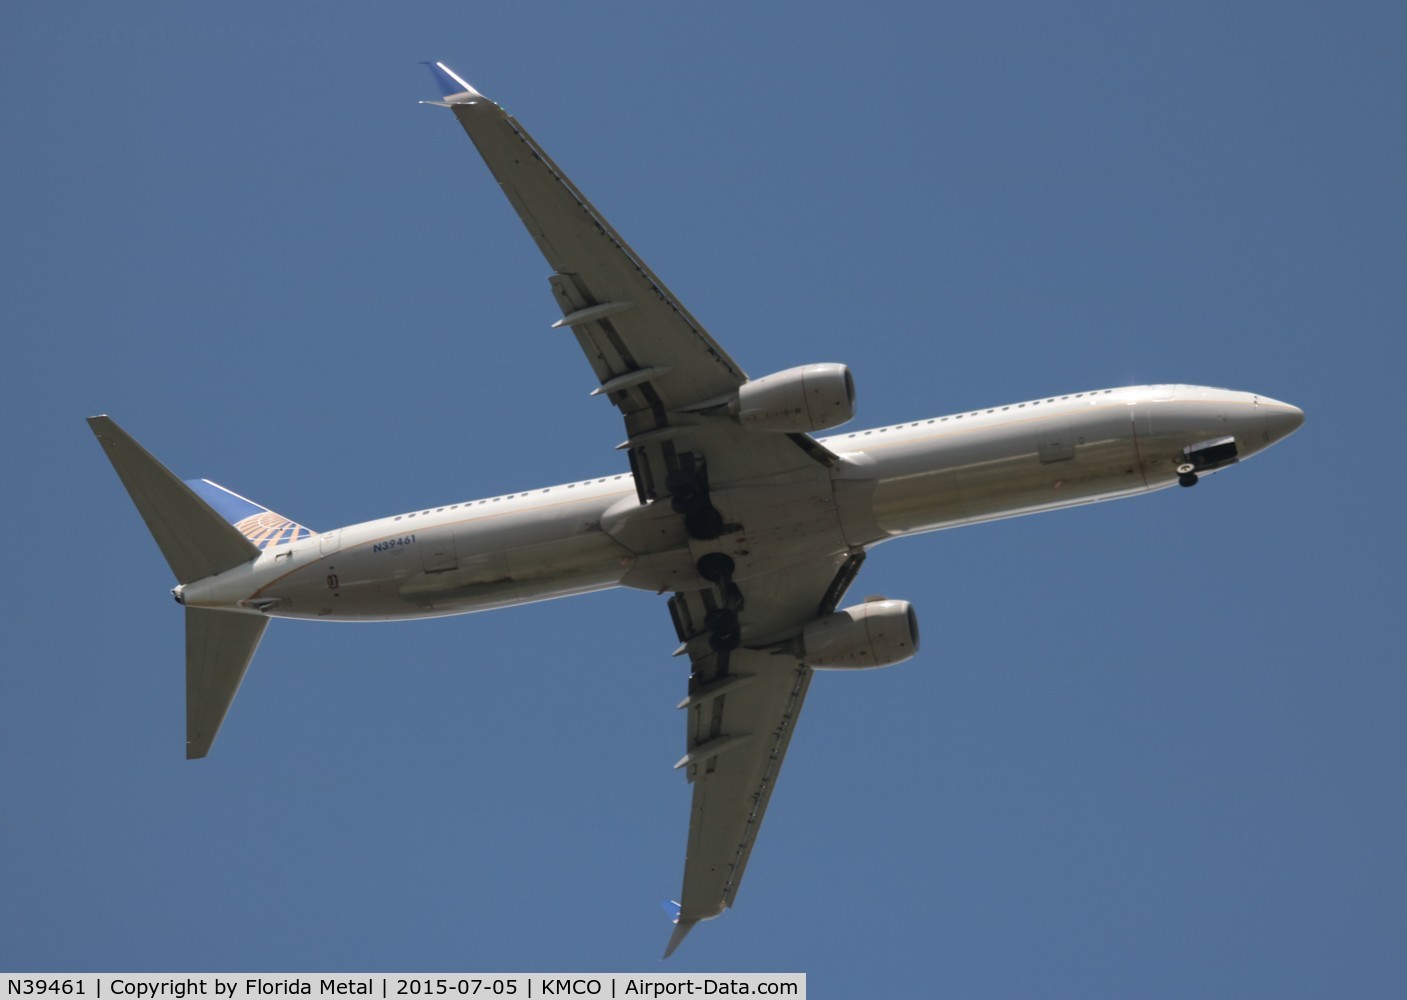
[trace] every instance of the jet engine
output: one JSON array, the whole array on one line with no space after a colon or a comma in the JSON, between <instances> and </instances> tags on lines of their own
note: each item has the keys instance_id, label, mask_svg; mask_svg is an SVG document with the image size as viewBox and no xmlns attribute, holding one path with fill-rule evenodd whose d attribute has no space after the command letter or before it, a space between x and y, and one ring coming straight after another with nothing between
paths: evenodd
<instances>
[{"instance_id":1,"label":"jet engine","mask_svg":"<svg viewBox=\"0 0 1407 1000\"><path fill-rule=\"evenodd\" d=\"M854 381L847 366L833 362L801 366L749 381L740 387L735 405L738 419L746 427L761 431L789 433L825 430L847 422L854 416Z\"/></svg>"},{"instance_id":2,"label":"jet engine","mask_svg":"<svg viewBox=\"0 0 1407 1000\"><path fill-rule=\"evenodd\" d=\"M909 660L918 651L918 627L915 613L910 603L902 600L874 599L863 604L846 608L806 625L801 637L801 659L808 665L821 669L860 669L881 667Z\"/></svg>"}]
</instances>

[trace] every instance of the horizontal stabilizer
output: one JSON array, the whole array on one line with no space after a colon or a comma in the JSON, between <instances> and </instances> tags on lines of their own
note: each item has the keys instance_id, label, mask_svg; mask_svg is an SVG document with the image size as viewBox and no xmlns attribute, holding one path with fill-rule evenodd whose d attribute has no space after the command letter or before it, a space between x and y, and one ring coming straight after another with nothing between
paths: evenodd
<instances>
[{"instance_id":1,"label":"horizontal stabilizer","mask_svg":"<svg viewBox=\"0 0 1407 1000\"><path fill-rule=\"evenodd\" d=\"M179 582L185 584L217 574L248 562L259 555L259 548L168 470L107 416L88 417L88 422Z\"/></svg>"},{"instance_id":2,"label":"horizontal stabilizer","mask_svg":"<svg viewBox=\"0 0 1407 1000\"><path fill-rule=\"evenodd\" d=\"M187 759L203 758L207 755L269 621L266 617L231 612L188 607L186 611L186 647Z\"/></svg>"}]
</instances>

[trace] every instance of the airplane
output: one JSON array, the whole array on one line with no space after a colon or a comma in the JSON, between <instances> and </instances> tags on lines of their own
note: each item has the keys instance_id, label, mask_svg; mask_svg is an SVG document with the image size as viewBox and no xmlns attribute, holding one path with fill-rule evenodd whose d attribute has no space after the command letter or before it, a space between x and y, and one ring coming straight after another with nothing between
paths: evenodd
<instances>
[{"instance_id":1,"label":"airplane","mask_svg":"<svg viewBox=\"0 0 1407 1000\"><path fill-rule=\"evenodd\" d=\"M875 597L841 607L870 549L893 538L1192 485L1270 447L1302 426L1301 409L1260 394L1190 385L1142 385L1077 392L818 438L852 419L855 381L843 363L814 363L751 379L632 250L519 123L441 62L427 63L443 96L427 103L452 110L551 267L550 288L563 315L552 327L572 332L597 377L591 395L607 397L624 418L627 472L409 512L326 531L312 530L206 479L180 480L106 415L88 421L176 577L175 597L185 615L187 758L207 756L270 619L381 621L464 614L622 586L664 595L690 672L684 699L685 751L675 765L693 786L683 881L666 959L694 926L733 905L815 670L879 668L908 660L919 651L918 617L908 601Z\"/></svg>"}]
</instances>

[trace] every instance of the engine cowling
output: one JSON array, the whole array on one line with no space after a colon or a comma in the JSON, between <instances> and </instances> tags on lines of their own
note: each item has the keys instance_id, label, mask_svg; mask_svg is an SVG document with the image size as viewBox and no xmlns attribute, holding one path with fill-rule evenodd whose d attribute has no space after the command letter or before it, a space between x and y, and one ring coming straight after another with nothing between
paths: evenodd
<instances>
[{"instance_id":1,"label":"engine cowling","mask_svg":"<svg viewBox=\"0 0 1407 1000\"><path fill-rule=\"evenodd\" d=\"M746 428L771 432L800 433L829 429L849 421L854 415L855 392L853 378L847 366L833 362L800 366L747 382L738 390L737 417Z\"/></svg>"},{"instance_id":2,"label":"engine cowling","mask_svg":"<svg viewBox=\"0 0 1407 1000\"><path fill-rule=\"evenodd\" d=\"M910 659L918 650L918 628L916 614L908 601L884 599L846 608L810 623L802 632L802 661L819 669L863 669L887 666Z\"/></svg>"}]
</instances>

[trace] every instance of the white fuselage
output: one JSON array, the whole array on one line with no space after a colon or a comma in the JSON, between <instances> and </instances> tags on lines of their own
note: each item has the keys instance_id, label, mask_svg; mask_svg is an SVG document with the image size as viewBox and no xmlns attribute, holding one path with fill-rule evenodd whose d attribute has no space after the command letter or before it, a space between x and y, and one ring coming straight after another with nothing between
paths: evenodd
<instances>
[{"instance_id":1,"label":"white fuselage","mask_svg":"<svg viewBox=\"0 0 1407 1000\"><path fill-rule=\"evenodd\" d=\"M1229 390L1167 385L1098 390L825 437L821 442L839 457L821 497L811 487L804 510L755 553L754 563L773 565L798 551L860 551L889 538L1143 493L1174 485L1190 447L1234 437L1236 459L1243 459L1292 432L1302 421L1300 410L1266 397ZM189 606L231 609L272 616L337 620L385 620L467 613L622 586L662 592L707 584L692 574L700 544L689 541L667 503L640 505L631 475L616 475L395 515L268 548L252 563L177 589L177 598ZM795 486L762 482L714 499L725 515L743 525L798 508L786 499ZM646 520L662 529L638 530Z\"/></svg>"}]
</instances>

